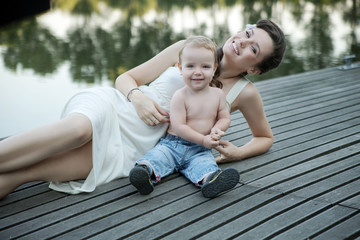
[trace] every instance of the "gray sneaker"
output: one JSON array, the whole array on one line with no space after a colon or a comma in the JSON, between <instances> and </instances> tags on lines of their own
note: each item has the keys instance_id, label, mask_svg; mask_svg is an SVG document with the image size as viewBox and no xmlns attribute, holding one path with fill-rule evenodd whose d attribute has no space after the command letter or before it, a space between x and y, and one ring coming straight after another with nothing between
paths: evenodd
<instances>
[{"instance_id":1,"label":"gray sneaker","mask_svg":"<svg viewBox=\"0 0 360 240\"><path fill-rule=\"evenodd\" d=\"M151 193L154 189L153 182L152 184L151 177L151 171L149 167L147 165L139 164L134 167L130 172L129 177L130 183L143 195L147 195Z\"/></svg>"},{"instance_id":2,"label":"gray sneaker","mask_svg":"<svg viewBox=\"0 0 360 240\"><path fill-rule=\"evenodd\" d=\"M231 189L236 186L239 181L240 176L238 171L237 170L232 168L230 168L223 170L219 170L215 172L210 175L202 186L201 190L204 197L210 198L214 198L215 197L220 193L228 190Z\"/></svg>"}]
</instances>

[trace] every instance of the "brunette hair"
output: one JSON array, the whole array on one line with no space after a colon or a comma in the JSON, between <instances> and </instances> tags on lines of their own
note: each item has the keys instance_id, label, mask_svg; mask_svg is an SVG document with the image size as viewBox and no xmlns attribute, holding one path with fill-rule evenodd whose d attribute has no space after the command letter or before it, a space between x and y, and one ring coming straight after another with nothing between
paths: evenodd
<instances>
[{"instance_id":1,"label":"brunette hair","mask_svg":"<svg viewBox=\"0 0 360 240\"><path fill-rule=\"evenodd\" d=\"M257 65L257 67L261 72L261 74L269 71L277 67L278 67L282 60L285 52L286 46L285 36L284 35L282 31L275 23L270 20L260 20L256 23L256 27L262 29L267 32L273 41L273 44L274 48L272 54L265 56L264 60Z\"/></svg>"},{"instance_id":2,"label":"brunette hair","mask_svg":"<svg viewBox=\"0 0 360 240\"><path fill-rule=\"evenodd\" d=\"M286 46L285 36L282 31L275 23L270 20L260 20L256 23L256 27L262 29L268 33L273 42L273 46L274 48L272 54L265 56L263 60L255 66L260 70L260 74L265 73L279 66L283 58L285 52ZM223 56L223 51L221 47L217 49L217 59L219 63ZM215 74L215 78L220 75L220 68L219 65ZM248 74L246 72L239 75L244 76Z\"/></svg>"},{"instance_id":3,"label":"brunette hair","mask_svg":"<svg viewBox=\"0 0 360 240\"><path fill-rule=\"evenodd\" d=\"M214 57L214 65L218 64L217 57L217 51L215 43L210 39L204 36L191 36L186 39L186 40L179 52L179 62L181 65L181 59L183 51L186 47L195 47L204 48L212 52ZM222 83L213 77L212 81L210 82L210 86L215 87L222 88Z\"/></svg>"}]
</instances>

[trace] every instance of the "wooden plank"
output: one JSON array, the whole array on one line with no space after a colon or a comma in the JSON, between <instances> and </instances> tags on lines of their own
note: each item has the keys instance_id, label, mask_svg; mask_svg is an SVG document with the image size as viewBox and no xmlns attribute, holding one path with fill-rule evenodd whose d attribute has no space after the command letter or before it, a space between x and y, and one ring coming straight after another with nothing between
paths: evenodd
<instances>
[{"instance_id":1,"label":"wooden plank","mask_svg":"<svg viewBox=\"0 0 360 240\"><path fill-rule=\"evenodd\" d=\"M326 118L323 122L311 124L312 125L302 126L301 122L297 129L295 125L293 130L286 132L281 133L274 131L275 136L275 140L274 144L270 150L266 155L276 156L272 155L277 151L281 150L284 152L290 152L290 147L296 148L302 146L310 145L312 142L315 146L319 143L329 142L329 138L334 139L339 138L337 133L348 135L350 134L353 135L359 134L359 118L356 112L348 114L344 114L343 116L333 117ZM233 140L226 138L232 142L236 145L241 146L243 139L237 140ZM248 164L256 164L256 161L252 161ZM348 131L345 129L349 129L352 128L352 131ZM348 119L344 120L345 116ZM323 124L325 126L321 127L322 123ZM256 157L251 159L253 160L257 158Z\"/></svg>"},{"instance_id":2,"label":"wooden plank","mask_svg":"<svg viewBox=\"0 0 360 240\"><path fill-rule=\"evenodd\" d=\"M303 219L307 219L318 212L329 208L331 206L328 204L315 202L313 201L309 201L296 205L294 205L277 215L276 213L268 218L253 224L252 226L245 230L237 233L232 236L233 239L264 239L268 238L281 229L288 229L295 225ZM258 212L257 215L262 215L262 212ZM241 224L242 222L238 223Z\"/></svg>"},{"instance_id":3,"label":"wooden plank","mask_svg":"<svg viewBox=\"0 0 360 240\"><path fill-rule=\"evenodd\" d=\"M352 208L360 209L360 194L357 195L352 197L340 203L342 206L346 206ZM358 187L357 189L359 189Z\"/></svg>"},{"instance_id":4,"label":"wooden plank","mask_svg":"<svg viewBox=\"0 0 360 240\"><path fill-rule=\"evenodd\" d=\"M321 89L312 88L308 89L301 89L301 92L294 95L286 89L281 88L282 91L284 91L284 95L274 96L268 92L264 92L264 96L263 100L265 107L266 112L274 110L276 106L280 107L284 109L289 108L291 109L291 106L295 104L302 105L306 102L311 102L316 103L316 100L322 101L324 99L329 98L333 99L337 96L341 95L345 92L349 91L353 92L354 88L351 89L351 86L357 87L360 84L358 83L347 83L342 85L338 85L336 89L329 87ZM276 112L279 113L280 111Z\"/></svg>"},{"instance_id":5,"label":"wooden plank","mask_svg":"<svg viewBox=\"0 0 360 240\"><path fill-rule=\"evenodd\" d=\"M321 185L325 183L320 181L326 181L331 177L342 173L355 168L359 169L358 156L354 156L350 158L342 161L334 160L330 159L328 164L321 163L322 161L326 161L326 157L320 159L316 159L311 163L306 163L302 166L296 167L276 173L272 174L267 177L263 178L251 183L251 185L255 185L259 187L266 187L273 186L270 188L282 192L285 194L298 191L306 186L311 186L308 188L318 189L312 185L316 184ZM350 175L347 179L349 178L351 180L357 179L357 176ZM352 172L356 174L356 171L352 171ZM281 179L283 181L276 181ZM276 175L278 177L273 177Z\"/></svg>"},{"instance_id":6,"label":"wooden plank","mask_svg":"<svg viewBox=\"0 0 360 240\"><path fill-rule=\"evenodd\" d=\"M172 234L165 237L165 239L191 239L189 238L198 239L226 239L233 238L235 235L244 233L253 226L267 220L273 216L304 201L302 198L287 196L283 197L277 192L267 192L261 192L246 201L240 201L226 209L218 211L210 216L204 217L193 223L180 229ZM273 196L275 197L267 199L259 204L259 199L263 198L263 194L275 195ZM311 204L317 209L319 208L319 204ZM306 210L312 210L309 205ZM324 207L328 204L323 204L322 207ZM180 221L179 216L176 220ZM255 238L247 238L251 240Z\"/></svg>"},{"instance_id":7,"label":"wooden plank","mask_svg":"<svg viewBox=\"0 0 360 240\"><path fill-rule=\"evenodd\" d=\"M296 166L302 163L306 164L306 162L310 161L319 156L319 152L324 155L329 154L329 158L337 154L341 156L341 154L348 152L348 155L351 155L359 151L347 147L346 151L336 151L333 149L341 147L346 147L347 144L352 144L359 139L355 136L351 136L345 139L341 139L308 149L294 148L295 153L283 151L280 152L286 152L274 160L270 159L258 158L257 166L245 172L242 172L241 177L242 181L247 183L252 182L258 179L261 179L275 171L278 172L277 175L272 176L275 178L279 176L280 178L280 174L286 174L291 166L296 172ZM247 168L242 168L242 162L232 164L234 167L240 170ZM266 180L263 180L257 183L260 184L266 184ZM278 154L280 151L275 153Z\"/></svg>"},{"instance_id":8,"label":"wooden plank","mask_svg":"<svg viewBox=\"0 0 360 240\"><path fill-rule=\"evenodd\" d=\"M350 239L354 239L358 237L360 237L360 227L359 229L360 223L360 213L356 213L358 214L354 215L342 222L333 226L329 229L324 232L318 235L311 238L315 240L320 239L346 239L346 238Z\"/></svg>"},{"instance_id":9,"label":"wooden plank","mask_svg":"<svg viewBox=\"0 0 360 240\"><path fill-rule=\"evenodd\" d=\"M323 171L329 167L332 172L337 172L343 170L341 169L332 168L331 164L337 164L334 166L340 166L342 165L348 168L353 168L359 165L359 161L358 163L359 154L354 155L351 147L348 147L330 154L316 158L309 159L308 161L299 161L298 164L294 164L294 162L288 161L281 164L281 169L279 166L272 169L272 171L270 167L260 167L251 172L255 172L258 174L252 175L253 180L245 181L248 183L258 187L268 187L272 185L275 181L287 179L295 179L301 177L306 174L307 175L313 174L316 172L314 176L319 178L320 176L318 174L320 170ZM276 184L279 187L288 187L284 184L278 185L282 182ZM294 189L294 185L299 179L294 181L294 183L289 183ZM245 179L247 173L242 175ZM300 180L307 180L305 179L300 179Z\"/></svg>"},{"instance_id":10,"label":"wooden plank","mask_svg":"<svg viewBox=\"0 0 360 240\"><path fill-rule=\"evenodd\" d=\"M288 132L279 133L274 131L275 133L275 140L274 144L269 152L264 155L275 156L273 155L276 151L291 152L290 147L297 148L303 145L309 145L313 140L313 144L316 145L316 141L322 143L321 137L327 141L329 137L333 138L337 138L337 134L343 132L342 134L347 134L345 129L349 129L349 126L353 126L357 128L352 128L354 132L348 132L348 134L358 134L358 123L359 121L358 113L354 112L347 114L343 112L344 115L336 117L326 117L327 120L325 120L321 123L315 123L310 125L304 126L300 123L298 128L293 129ZM247 169L251 168L251 165L257 164L257 161L247 161L248 166ZM230 141L240 146L239 141L231 140ZM254 160L258 158L256 157L250 160ZM325 126L321 127L322 123Z\"/></svg>"},{"instance_id":11,"label":"wooden plank","mask_svg":"<svg viewBox=\"0 0 360 240\"><path fill-rule=\"evenodd\" d=\"M274 86L278 89L275 91L270 91L262 86L261 83L255 84L258 88L263 97L263 101L268 104L272 104L274 103L279 104L288 105L292 103L292 101L298 101L304 99L304 98L315 99L323 95L330 95L328 94L339 92L348 87L352 85L355 86L359 85L358 79L355 77L349 77L346 82L339 82L339 75L325 81L321 80L321 86L316 86L314 83L315 79L310 79L313 81L307 86L296 84L292 86L297 89L294 91L283 85L277 84Z\"/></svg>"},{"instance_id":12,"label":"wooden plank","mask_svg":"<svg viewBox=\"0 0 360 240\"><path fill-rule=\"evenodd\" d=\"M122 237L129 238L131 234L137 234L133 238L148 236L153 236L151 238L164 237L169 233L177 230L185 226L205 217L206 216L215 214L217 217L221 217L219 221L225 221L233 216L227 214L234 214L234 211L227 212L221 216L216 213L223 209L227 209L232 206L237 208L237 212L245 212L252 208L256 207L269 199L279 197L278 193L274 193L266 191L256 194L257 188L254 188L246 186L241 186L221 196L211 200L204 199L202 196L198 196L200 200L200 205L193 198L189 199L183 199L173 204L178 205L185 205L181 202L187 201L188 208L181 211L176 214L166 215L169 209L163 208L158 209L157 212L150 215L141 216L139 219L135 219L131 222L129 227L136 224L138 226L137 230L146 230L138 233L133 231ZM124 226L118 226L93 238L96 239L112 239L114 235L119 233L123 234ZM163 215L168 217L160 219L157 217ZM243 199L243 204L239 204L239 199ZM150 226L145 226L150 223ZM156 224L158 224L154 227L151 227ZM186 239L186 236L181 237Z\"/></svg>"},{"instance_id":13,"label":"wooden plank","mask_svg":"<svg viewBox=\"0 0 360 240\"><path fill-rule=\"evenodd\" d=\"M271 92L274 90L280 92L279 86L285 89L289 89L288 88L297 90L302 89L320 89L325 86L332 86L333 88L344 83L358 80L358 69L350 71L344 72L340 72L335 69L327 68L326 71L319 70L306 73L297 74L270 79L265 81L255 82L255 84L267 91Z\"/></svg>"},{"instance_id":14,"label":"wooden plank","mask_svg":"<svg viewBox=\"0 0 360 240\"><path fill-rule=\"evenodd\" d=\"M293 194L287 195L251 212L244 216L239 216L233 221L229 222L224 226L220 221L218 228L209 233L203 233L203 239L224 239L238 237L241 239L261 239L273 237L280 233L292 228L298 224L318 215L321 215L329 209L332 208L332 203L327 201L320 201L321 198L314 198L314 197L328 194L328 191L323 189L319 189L313 187L312 195L305 198L297 194ZM197 229L205 229L198 225L191 225L191 228L187 228L180 231L184 234L185 231L193 233ZM284 199L292 199L294 204L287 205ZM338 201L342 200L339 198L347 198L345 196L336 195L339 197ZM276 207L277 206L284 206L283 211ZM210 219L202 225L203 227L211 221ZM227 213L218 212L219 215L224 215ZM351 212L356 212L356 210L348 210ZM344 215L340 215L340 221ZM178 232L174 236L180 236ZM195 239L201 239L198 235ZM216 222L217 218L212 219ZM293 199L299 199L297 202ZM205 222L206 218L201 221Z\"/></svg>"},{"instance_id":15,"label":"wooden plank","mask_svg":"<svg viewBox=\"0 0 360 240\"><path fill-rule=\"evenodd\" d=\"M293 96L288 94L286 90L280 89L286 93L286 95L284 95L290 99L280 99L276 98L268 92L264 92L263 96L269 94L270 99L264 100L265 110L268 116L275 114L287 113L285 112L291 110L301 107L306 107L310 103L315 104L313 103L321 102L326 104L327 99L335 99L344 97L349 96L350 98L352 94L358 94L356 88L360 83L356 83L354 84L348 84L344 87L333 89L326 91L326 89L315 89L311 91L307 91L306 89L302 89L304 92L298 96ZM241 116L238 112L232 114L234 115Z\"/></svg>"},{"instance_id":16,"label":"wooden plank","mask_svg":"<svg viewBox=\"0 0 360 240\"><path fill-rule=\"evenodd\" d=\"M357 118L358 113L360 94L358 95L359 99L346 100L339 103L338 99L333 103L327 106L320 106L316 109L311 109L311 112L307 109L296 113L292 112L286 115L283 115L281 119L275 120L270 117L269 120L274 132L275 136L275 140L278 139L278 134L286 132L290 132L298 127L302 127L307 125L311 125L315 123L319 123L315 126L321 127L322 121L324 121L325 127L328 120L333 121L331 117L340 116L337 112L343 111L352 112ZM251 132L242 124L231 127L231 131L236 131L236 133L231 134L227 134L226 139L232 140L241 139L245 136L251 137ZM295 124L290 124L293 122Z\"/></svg>"},{"instance_id":17,"label":"wooden plank","mask_svg":"<svg viewBox=\"0 0 360 240\"><path fill-rule=\"evenodd\" d=\"M272 96L272 100L275 99L277 100L274 103L264 100L265 108L268 117L270 121L274 114L279 114L277 115L282 116L281 114L285 114L288 116L294 115L294 113L289 113L288 111L296 110L301 107L301 108L305 108L314 104L315 103L321 102L330 106L327 101L330 99L337 99L341 96L352 96L351 91L352 91L358 94L358 92L353 84L351 84L345 89L336 89L329 92L321 90L321 92L317 93L312 93L307 95L303 95L297 98L293 96L290 100L284 101L280 101ZM241 114L236 112L233 116L233 123L237 118L241 118ZM357 97L353 99L358 99ZM359 85L359 83L356 84ZM347 92L350 91L350 93Z\"/></svg>"},{"instance_id":18,"label":"wooden plank","mask_svg":"<svg viewBox=\"0 0 360 240\"><path fill-rule=\"evenodd\" d=\"M193 210L203 203L208 201L208 199L203 198L199 191L194 191L194 187L191 185L191 194L186 196L181 197L177 199L173 202L167 205L156 205L152 211L148 211L142 214L140 214L135 218L130 219L128 222L125 222L120 225L117 225L95 237L95 238L100 239L111 239L116 235L117 237L126 238L130 235L147 228L152 225L156 223L161 223L166 221L166 229L163 225L163 231L168 231L170 227L167 218L180 214L185 211L193 212ZM227 199L223 198L223 205L231 204L234 200L230 198ZM203 211L207 212L208 209L204 209ZM210 202L210 204L214 205L214 202ZM117 216L111 216L111 219L115 217ZM131 208L129 211L133 211ZM109 219L105 220L109 222ZM201 214L201 211L198 213Z\"/></svg>"},{"instance_id":19,"label":"wooden plank","mask_svg":"<svg viewBox=\"0 0 360 240\"><path fill-rule=\"evenodd\" d=\"M48 189L46 192L35 195L25 199L21 201L21 204L10 204L5 206L0 209L2 209L1 216L3 217L7 217L15 215L15 214L23 211L29 209L35 208L43 205L49 202L55 201L54 200L63 198L66 194L55 194L50 190L46 187ZM0 226L4 226L2 225L0 224Z\"/></svg>"},{"instance_id":20,"label":"wooden plank","mask_svg":"<svg viewBox=\"0 0 360 240\"><path fill-rule=\"evenodd\" d=\"M270 79L265 81L255 82L255 84L260 86L265 90L273 93L273 91L281 92L279 86L285 89L297 89L311 88L318 89L328 82L332 82L334 78L339 78L339 72L329 68L327 71L313 71L308 74L304 73ZM356 71L352 72L347 72L346 74L347 76L346 81L336 82L336 84L340 84L344 82L350 81L353 79L352 75L356 74ZM330 84L333 85L335 84Z\"/></svg>"},{"instance_id":21,"label":"wooden plank","mask_svg":"<svg viewBox=\"0 0 360 240\"><path fill-rule=\"evenodd\" d=\"M223 223L218 221L220 216L226 216L230 219L237 219L227 224L230 226L220 229L218 228L213 232L204 235L204 239L218 239L221 235L225 240L227 237L232 238L235 236L243 234L253 227L259 227L263 234L267 235L273 231L277 231L281 228L286 227L286 222L290 225L294 224L306 216L306 211L310 210L309 214L313 215L326 207L330 207L335 202L319 201L323 198L317 197L323 195L328 198L330 186L324 189L312 186L311 197L310 195L305 198L301 195L288 190L291 194L275 200L278 202L267 205L250 212L247 216L241 216L233 217L227 212L218 212L219 216L212 215L206 219L201 220L202 224L195 223L185 228L183 228L168 237L170 238L183 236L186 232L199 234L204 232L204 229L208 229L212 226L211 222L215 222L217 226L223 226ZM328 180L336 185L340 185L343 183L337 179L340 179L344 181L344 176L353 176L347 172L343 176L339 176L334 180ZM300 199L299 201L294 201L295 210L292 210L291 206L286 205L283 200L288 198L291 199ZM290 210L286 209L280 210L276 208L273 204L278 204L278 206L287 206ZM334 194L339 198L346 198L347 195ZM237 210L229 211L238 213L239 211L237 206L234 207ZM276 216L283 211L283 212L287 213L279 217ZM242 239L254 239L247 235ZM302 200L307 204L299 205L300 200ZM262 226L261 224L266 221L267 227ZM351 171L356 173L360 167ZM268 220L275 217L278 217L272 221ZM263 239L258 234L256 238ZM308 207L309 204L315 207L314 208ZM239 202L239 204L247 205L245 203ZM278 189L270 188L277 192ZM288 193L282 191L282 195ZM275 208L276 210L272 214L270 214ZM254 221L251 225L249 221ZM305 186L310 188L307 183ZM204 228L204 226L209 226L208 228ZM197 240L199 236L195 235ZM354 188L354 185L349 186ZM310 198L310 203L307 202ZM341 199L336 200L341 202ZM289 185L289 189L291 189L290 184ZM278 226L275 229L274 226Z\"/></svg>"},{"instance_id":22,"label":"wooden plank","mask_svg":"<svg viewBox=\"0 0 360 240\"><path fill-rule=\"evenodd\" d=\"M26 230L27 227L21 224L19 224L27 220L35 218L33 223L37 223L35 227L30 223L28 229L33 229L41 226L41 219L39 217L49 213L54 212L59 209L62 209L70 206L74 204L83 204L89 201L94 201L95 196L100 196L105 192L109 191L113 191L117 189L116 187L121 187L121 184L113 182L100 187L97 190L90 194L70 195L65 194L54 191L50 191L48 187L47 188L48 183L41 187L46 187L48 195L52 195L51 201L45 202L38 204L37 199L40 195L35 195L36 199L30 198L20 202L14 202L5 206L1 208L0 217L0 229L1 231L4 227L8 227L14 225L17 234L21 233L21 232ZM42 224L47 224L51 223L50 219L46 219ZM28 202L32 203L31 207L26 206L24 203ZM16 211L12 211L12 209L16 209ZM12 198L10 196L7 200ZM74 211L72 209L69 213ZM51 214L47 216L51 217Z\"/></svg>"},{"instance_id":23,"label":"wooden plank","mask_svg":"<svg viewBox=\"0 0 360 240\"><path fill-rule=\"evenodd\" d=\"M271 238L276 239L293 239L297 238L304 239L308 238L311 239L314 234L316 236L318 232L322 232L322 230L328 226L333 224L337 222L342 222L342 220L353 216L357 214L355 210L348 208L339 206L335 206L323 212L306 221L301 223L294 226L290 229L281 234L274 236L270 236ZM306 229L306 231L303 230Z\"/></svg>"},{"instance_id":24,"label":"wooden plank","mask_svg":"<svg viewBox=\"0 0 360 240\"><path fill-rule=\"evenodd\" d=\"M290 210L265 222L246 232L238 234L234 239L273 239L278 237L280 239L292 239L286 234L292 234L286 231L290 231L298 225L308 221L314 222L313 218L314 219L318 219L324 215L324 214L330 217L328 210L329 211L334 208L329 205L324 206L326 207L321 208L321 203L313 201L309 201ZM321 226L319 225L312 229L314 233L311 233L310 228L303 228L307 230L302 232L298 235L294 234L294 239L311 239L320 232L323 231ZM347 219L345 214L339 214L335 217L339 217L342 219ZM341 234L345 236L350 236L353 232L346 232ZM353 211L346 208L340 208L347 213ZM353 217L356 213L352 214L351 212L350 217ZM331 220L333 221L340 218L335 218ZM322 238L325 239L334 239L332 238ZM324 227L328 224L323 224ZM356 232L354 229L351 231ZM338 239L344 239L343 237ZM357 219L354 220L356 223Z\"/></svg>"},{"instance_id":25,"label":"wooden plank","mask_svg":"<svg viewBox=\"0 0 360 240\"><path fill-rule=\"evenodd\" d=\"M284 232L288 229L290 229L304 219L311 217L311 214L314 215L315 211L320 211L326 209L328 209L330 205L327 205L323 208L319 207L319 202L313 201L309 201L305 203L300 205L299 205L292 209L272 218L265 221L256 226L250 230L242 233L234 239L268 239L275 236L280 232ZM324 239L344 239L346 235L349 236L356 232L355 224L353 227L348 227L353 231L342 232L341 234L344 238L321 238ZM342 224L348 221L348 219L339 224L339 229L332 230L336 232L341 229L345 231L346 227ZM351 221L352 224L359 223L358 214ZM310 239L315 238L312 235ZM320 203L321 206L324 203ZM294 238L298 240L298 237Z\"/></svg>"},{"instance_id":26,"label":"wooden plank","mask_svg":"<svg viewBox=\"0 0 360 240\"><path fill-rule=\"evenodd\" d=\"M108 215L111 215L145 202L150 197L133 199L134 194L139 195L136 191L134 187L127 184L126 186L115 191L105 192L100 192L100 194L95 197L91 198L86 201L76 201L84 195L72 195L68 197L72 200L73 204L66 207L62 206L58 211L39 216L30 222L26 222L23 224L19 224L8 230L9 231L15 232L21 236L23 235L27 238L32 238L37 239L53 237L65 231L69 231L75 228L91 223L97 219L101 219ZM162 194L173 189L173 185L169 184L170 188L160 188L157 194ZM34 229L33 223L37 231L31 234L31 229ZM108 227L110 222L105 222L104 227ZM130 217L129 213L128 213L121 217ZM95 230L101 227L100 226L96 226ZM182 183L187 184L187 182L181 181ZM64 218L68 221L63 221ZM60 229L58 224L62 227ZM129 181L126 179L122 179L124 180Z\"/></svg>"},{"instance_id":27,"label":"wooden plank","mask_svg":"<svg viewBox=\"0 0 360 240\"><path fill-rule=\"evenodd\" d=\"M50 191L48 187L49 183L40 182L36 182L38 183L26 186L21 186L13 192L6 198L0 201L0 206L1 208L7 205L12 204L18 201L23 201L30 197L32 197L35 195L42 194ZM0 211L0 218L2 214Z\"/></svg>"},{"instance_id":28,"label":"wooden plank","mask_svg":"<svg viewBox=\"0 0 360 240\"><path fill-rule=\"evenodd\" d=\"M328 192L327 193L317 197L315 200L324 202L325 201L330 203L334 205L338 204L342 206L360 210L359 203L360 195L360 180L358 179L351 179L343 185L334 189L332 189ZM358 203L356 204L351 204L353 203Z\"/></svg>"},{"instance_id":29,"label":"wooden plank","mask_svg":"<svg viewBox=\"0 0 360 240\"><path fill-rule=\"evenodd\" d=\"M312 123L309 121L315 121L327 120L326 115L330 115L339 116L338 111L344 111L351 112L352 109L356 113L357 106L359 102L358 98L353 99L353 98L347 98L344 100L335 99L333 102L328 102L329 105L320 104L317 108L310 109L307 107L302 108L300 107L293 111L275 115L269 115L268 119L272 127L274 132L287 131L291 129L290 123L302 124L302 122L310 124ZM238 134L244 135L243 132L250 133L245 126L246 125L245 120L241 118L237 120L237 122L232 121L231 126L229 129L229 132L226 137L233 135L241 137ZM356 97L360 97L359 93Z\"/></svg>"},{"instance_id":30,"label":"wooden plank","mask_svg":"<svg viewBox=\"0 0 360 240\"><path fill-rule=\"evenodd\" d=\"M344 198L346 199L347 196L339 196L336 194L334 194L335 190L341 187L354 181L357 181L353 184L359 186L359 178L358 174L360 170L360 166L356 166L356 167L345 170L347 171L342 171L332 176L327 178L321 179L321 181L316 181L312 184L304 187L295 191L291 191L292 195L300 196L305 198L309 198L311 197L316 199L320 199L321 195L316 193L321 192L328 193L333 190L333 193L330 198L329 193L327 196L332 201L337 203ZM360 189L353 188L354 194L359 194Z\"/></svg>"},{"instance_id":31,"label":"wooden plank","mask_svg":"<svg viewBox=\"0 0 360 240\"><path fill-rule=\"evenodd\" d=\"M295 124L294 129L289 126L288 125L289 131L284 132L280 133L275 132L276 136L276 139L272 148L272 152L295 146L299 146L299 144L306 144L310 143L314 140L319 139L318 141L322 144L322 137L326 138L327 136L336 139L337 134L341 132L344 135L352 135L358 132L358 127L360 123L356 113L349 113L341 116L335 117L329 117L329 119L319 123L317 122L310 125L303 126L300 122L298 128ZM354 129L351 132L346 130L350 128ZM344 120L345 116L348 119Z\"/></svg>"}]
</instances>

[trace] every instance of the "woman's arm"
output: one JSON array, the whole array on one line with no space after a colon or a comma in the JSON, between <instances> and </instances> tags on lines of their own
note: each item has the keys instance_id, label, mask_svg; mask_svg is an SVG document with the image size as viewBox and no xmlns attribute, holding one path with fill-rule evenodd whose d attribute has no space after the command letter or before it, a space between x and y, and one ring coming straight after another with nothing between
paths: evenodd
<instances>
[{"instance_id":1,"label":"woman's arm","mask_svg":"<svg viewBox=\"0 0 360 240\"><path fill-rule=\"evenodd\" d=\"M145 84L149 83L154 80L159 76L169 67L175 65L178 61L178 54L184 42L184 39L173 44L165 49L149 60L142 64L138 66L133 68L126 72L120 75L116 80L116 88L120 91L126 96L131 89Z\"/></svg>"},{"instance_id":2,"label":"woman's arm","mask_svg":"<svg viewBox=\"0 0 360 240\"><path fill-rule=\"evenodd\" d=\"M258 91L255 86L250 82L243 90L234 102L237 109L241 111L245 118L252 132L253 138L247 143L241 147L237 147L230 142L221 140L220 143L221 146L215 148L220 152L221 156L217 158L217 162L221 162L236 161L265 153L269 150L273 143L273 135L269 124L266 118L261 97Z\"/></svg>"},{"instance_id":3,"label":"woman's arm","mask_svg":"<svg viewBox=\"0 0 360 240\"><path fill-rule=\"evenodd\" d=\"M178 60L178 53L183 44L184 40L182 40L173 44L165 49L155 56L146 62L120 75L116 80L115 87L126 96L128 96L129 99L134 105L140 118L148 125L154 125L153 121L156 120L160 122L167 122L168 119L161 115L166 115L166 112L161 109L154 101L139 91L133 91L129 94L130 90L139 86L149 83L154 80L164 72L167 68L176 64Z\"/></svg>"}]
</instances>

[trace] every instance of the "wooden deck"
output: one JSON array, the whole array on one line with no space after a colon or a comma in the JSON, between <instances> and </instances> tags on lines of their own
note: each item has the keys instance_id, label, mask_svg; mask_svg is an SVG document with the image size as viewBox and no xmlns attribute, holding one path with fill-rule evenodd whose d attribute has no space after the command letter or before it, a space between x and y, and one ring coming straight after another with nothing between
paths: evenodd
<instances>
[{"instance_id":1,"label":"wooden deck","mask_svg":"<svg viewBox=\"0 0 360 240\"><path fill-rule=\"evenodd\" d=\"M283 239L353 239L360 238L360 68L344 71L332 68L255 83L263 97L266 112L275 136L275 143L268 153L239 162L221 165L222 169L230 166L238 169L242 179L236 188L214 199L205 199L197 188L180 175L174 174L155 187L155 191L147 196L139 195L129 183L128 179L121 179L102 186L90 194L68 195L49 190L46 183L35 183L23 186L0 202L0 239L156 239L262 239L266 238ZM232 115L232 125L226 138L238 145L245 143L250 139L250 132L240 112Z\"/></svg>"}]
</instances>

